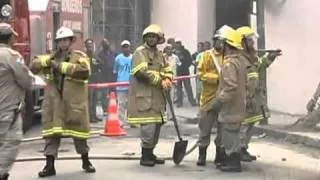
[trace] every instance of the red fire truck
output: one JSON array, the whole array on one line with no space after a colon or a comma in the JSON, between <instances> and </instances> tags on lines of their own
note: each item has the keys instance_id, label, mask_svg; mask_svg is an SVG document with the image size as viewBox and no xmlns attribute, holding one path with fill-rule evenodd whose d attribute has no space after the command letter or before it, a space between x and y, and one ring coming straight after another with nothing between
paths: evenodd
<instances>
[{"instance_id":1,"label":"red fire truck","mask_svg":"<svg viewBox=\"0 0 320 180\"><path fill-rule=\"evenodd\" d=\"M19 35L16 39L16 43L14 45L14 49L20 52L23 57L26 64L28 65L30 62L31 41L30 38L30 26L28 6L28 0L0 0L0 11L1 9L0 17L0 21L9 23L12 25ZM41 106L40 106L42 97L38 94L44 94L42 88L35 88L32 90L27 92L25 102L26 100L26 104L25 109L23 112L23 130L26 131L31 125L33 121L34 117L34 112L39 110Z\"/></svg>"}]
</instances>

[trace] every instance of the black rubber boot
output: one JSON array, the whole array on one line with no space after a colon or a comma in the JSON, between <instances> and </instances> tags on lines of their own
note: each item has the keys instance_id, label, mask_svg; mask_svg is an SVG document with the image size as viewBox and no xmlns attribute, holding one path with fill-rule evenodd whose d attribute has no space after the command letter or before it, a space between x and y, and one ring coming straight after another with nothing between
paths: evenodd
<instances>
[{"instance_id":1,"label":"black rubber boot","mask_svg":"<svg viewBox=\"0 0 320 180\"><path fill-rule=\"evenodd\" d=\"M152 153L152 149L148 148L142 148L142 155L140 161L140 165L143 166L151 167L155 166L155 161L153 159Z\"/></svg>"},{"instance_id":2,"label":"black rubber boot","mask_svg":"<svg viewBox=\"0 0 320 180\"><path fill-rule=\"evenodd\" d=\"M54 160L55 160L54 156L46 156L46 165L43 170L38 173L38 176L42 178L43 177L55 176L56 175L56 171L54 165Z\"/></svg>"},{"instance_id":3,"label":"black rubber boot","mask_svg":"<svg viewBox=\"0 0 320 180\"><path fill-rule=\"evenodd\" d=\"M229 156L227 156L225 163L219 167L220 170L224 172L239 172L243 171L241 170L240 153L233 153Z\"/></svg>"},{"instance_id":4,"label":"black rubber boot","mask_svg":"<svg viewBox=\"0 0 320 180\"><path fill-rule=\"evenodd\" d=\"M83 153L81 157L82 161L82 168L86 171L84 172L91 173L95 173L96 171L96 170L93 166L89 160L88 153L84 154Z\"/></svg>"},{"instance_id":5,"label":"black rubber boot","mask_svg":"<svg viewBox=\"0 0 320 180\"><path fill-rule=\"evenodd\" d=\"M159 158L155 155L154 155L153 151L155 150L153 148L152 151L152 159L155 163L156 164L165 164L165 160L161 158Z\"/></svg>"},{"instance_id":6,"label":"black rubber boot","mask_svg":"<svg viewBox=\"0 0 320 180\"><path fill-rule=\"evenodd\" d=\"M241 161L246 162L251 162L256 160L257 159L256 156L251 155L247 150L246 148L242 148L241 151Z\"/></svg>"},{"instance_id":7,"label":"black rubber boot","mask_svg":"<svg viewBox=\"0 0 320 180\"><path fill-rule=\"evenodd\" d=\"M205 147L199 147L199 154L197 164L199 166L205 166L206 164L207 149L207 146L203 146Z\"/></svg>"},{"instance_id":8,"label":"black rubber boot","mask_svg":"<svg viewBox=\"0 0 320 180\"><path fill-rule=\"evenodd\" d=\"M0 180L8 180L9 174L7 173L3 174L0 174Z\"/></svg>"},{"instance_id":9,"label":"black rubber boot","mask_svg":"<svg viewBox=\"0 0 320 180\"><path fill-rule=\"evenodd\" d=\"M217 168L221 166L225 163L226 159L226 154L224 148L220 147L216 147L216 153L214 163L217 167Z\"/></svg>"}]
</instances>

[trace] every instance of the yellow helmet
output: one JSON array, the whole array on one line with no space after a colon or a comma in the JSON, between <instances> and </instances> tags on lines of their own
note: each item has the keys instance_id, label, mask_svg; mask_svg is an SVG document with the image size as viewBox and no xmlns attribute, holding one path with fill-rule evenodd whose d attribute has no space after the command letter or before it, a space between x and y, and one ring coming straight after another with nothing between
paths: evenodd
<instances>
[{"instance_id":1,"label":"yellow helmet","mask_svg":"<svg viewBox=\"0 0 320 180\"><path fill-rule=\"evenodd\" d=\"M236 30L236 31L246 38L247 37L254 36L258 38L259 37L255 30L248 26L243 26L239 28Z\"/></svg>"},{"instance_id":2,"label":"yellow helmet","mask_svg":"<svg viewBox=\"0 0 320 180\"><path fill-rule=\"evenodd\" d=\"M239 49L243 49L242 44L242 38L241 34L237 32L237 31L232 28L228 28L226 29L221 33L221 37L223 38L226 43L235 48Z\"/></svg>"},{"instance_id":3,"label":"yellow helmet","mask_svg":"<svg viewBox=\"0 0 320 180\"><path fill-rule=\"evenodd\" d=\"M151 33L156 34L160 37L159 38L158 44L163 44L165 42L164 33L163 33L161 28L160 25L156 24L152 24L150 25L146 28L144 30L142 36L145 37L146 35Z\"/></svg>"}]
</instances>

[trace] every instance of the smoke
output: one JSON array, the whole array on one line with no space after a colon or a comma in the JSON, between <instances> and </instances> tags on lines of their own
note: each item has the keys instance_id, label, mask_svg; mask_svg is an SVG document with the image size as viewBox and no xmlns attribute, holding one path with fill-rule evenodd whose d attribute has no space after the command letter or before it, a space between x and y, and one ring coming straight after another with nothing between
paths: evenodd
<instances>
[{"instance_id":1,"label":"smoke","mask_svg":"<svg viewBox=\"0 0 320 180\"><path fill-rule=\"evenodd\" d=\"M280 15L283 8L286 4L287 0L264 0L265 6L266 11L273 15Z\"/></svg>"}]
</instances>

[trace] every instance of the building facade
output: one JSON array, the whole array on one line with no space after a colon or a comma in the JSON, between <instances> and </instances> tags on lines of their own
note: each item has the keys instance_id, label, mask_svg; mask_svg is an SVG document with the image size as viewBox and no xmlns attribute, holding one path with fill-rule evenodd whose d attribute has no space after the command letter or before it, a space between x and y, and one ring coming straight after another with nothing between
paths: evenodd
<instances>
[{"instance_id":1,"label":"building facade","mask_svg":"<svg viewBox=\"0 0 320 180\"><path fill-rule=\"evenodd\" d=\"M316 20L320 15L319 7L320 1L312 0L299 1L297 0L265 0L264 7L265 25L255 28L263 28L265 32L266 47L271 49L280 47L283 51L283 55L268 69L267 74L268 100L271 109L276 111L293 114L303 114L306 112L305 107L307 102L314 91L320 79L319 69L320 65L320 61L315 57L314 52L317 52L318 44L320 38L318 34L320 27ZM176 37L181 39L187 48L193 52L196 50L197 42L201 41L210 40L217 24L217 9L229 13L235 13L235 11L240 11L240 4L233 8L229 8L221 9L221 6L215 7L222 0L152 0L151 9L151 22L160 24L163 28L167 37ZM253 27L256 19L248 14L248 19L252 21ZM255 11L253 6L248 9L248 12ZM236 18L232 22L240 22ZM248 3L243 0L238 2ZM227 4L226 7L231 7ZM234 16L241 16L236 14Z\"/></svg>"}]
</instances>

